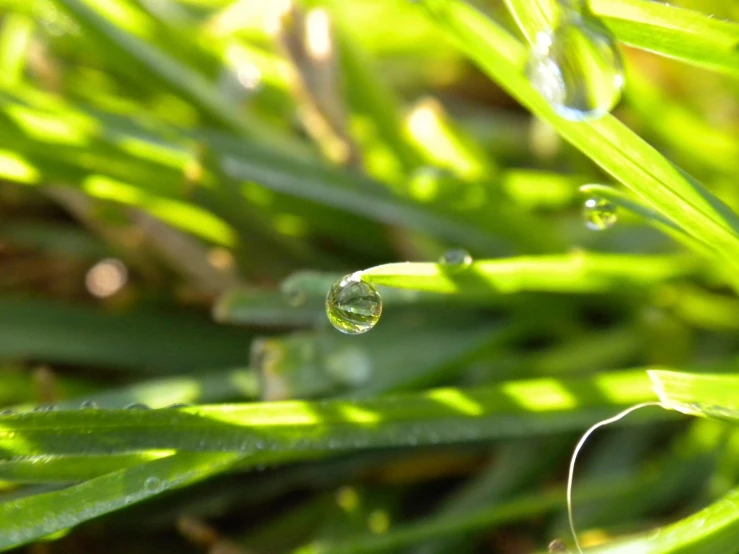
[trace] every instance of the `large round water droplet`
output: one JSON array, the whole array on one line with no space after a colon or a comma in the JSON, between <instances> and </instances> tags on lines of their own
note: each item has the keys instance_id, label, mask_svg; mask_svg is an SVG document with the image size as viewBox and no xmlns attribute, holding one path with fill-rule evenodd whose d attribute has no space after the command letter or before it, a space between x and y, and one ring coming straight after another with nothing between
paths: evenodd
<instances>
[{"instance_id":1,"label":"large round water droplet","mask_svg":"<svg viewBox=\"0 0 739 554\"><path fill-rule=\"evenodd\" d=\"M620 52L614 40L607 32L579 16L575 16L568 19L551 32L539 34L526 67L526 73L532 84L561 117L571 120L581 120L601 117L609 112L619 100L624 83L623 64Z\"/></svg>"},{"instance_id":2,"label":"large round water droplet","mask_svg":"<svg viewBox=\"0 0 739 554\"><path fill-rule=\"evenodd\" d=\"M590 198L585 201L583 209L583 217L586 227L595 231L599 231L607 229L613 226L617 220L617 209L616 205L606 199L598 198Z\"/></svg>"},{"instance_id":3,"label":"large round water droplet","mask_svg":"<svg viewBox=\"0 0 739 554\"><path fill-rule=\"evenodd\" d=\"M336 329L346 334L359 334L370 330L376 325L380 318L382 310L382 304L380 296L373 284L363 282L359 274L355 273L344 277L335 283L327 294L325 305L329 320Z\"/></svg>"},{"instance_id":4,"label":"large round water droplet","mask_svg":"<svg viewBox=\"0 0 739 554\"><path fill-rule=\"evenodd\" d=\"M473 260L471 255L465 249L454 249L446 252L439 258L439 264L450 266L457 268L466 268L472 265Z\"/></svg>"}]
</instances>

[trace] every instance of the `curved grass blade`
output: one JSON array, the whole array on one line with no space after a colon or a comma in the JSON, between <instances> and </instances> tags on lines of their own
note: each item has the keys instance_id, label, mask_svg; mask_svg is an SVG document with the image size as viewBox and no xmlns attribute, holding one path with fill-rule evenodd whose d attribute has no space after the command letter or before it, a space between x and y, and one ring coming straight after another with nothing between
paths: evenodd
<instances>
[{"instance_id":1,"label":"curved grass blade","mask_svg":"<svg viewBox=\"0 0 739 554\"><path fill-rule=\"evenodd\" d=\"M465 268L433 263L401 263L381 265L361 272L362 280L374 284L448 294L479 296L505 294L527 291L570 293L596 293L627 290L635 286L648 286L666 280L691 274L697 268L688 258L675 256L645 256L584 253L474 261L470 267Z\"/></svg>"},{"instance_id":2,"label":"curved grass blade","mask_svg":"<svg viewBox=\"0 0 739 554\"><path fill-rule=\"evenodd\" d=\"M244 456L232 453L215 453L201 454L189 453L173 455L108 474L62 490L13 500L0 504L0 550L6 550L61 531L83 522L141 501L166 491L193 483L226 470Z\"/></svg>"},{"instance_id":3,"label":"curved grass blade","mask_svg":"<svg viewBox=\"0 0 739 554\"><path fill-rule=\"evenodd\" d=\"M739 553L739 488L736 488L719 500L702 510L674 524L663 527L651 532L645 537L593 550L593 554L715 554L719 553L732 554Z\"/></svg>"},{"instance_id":4,"label":"curved grass blade","mask_svg":"<svg viewBox=\"0 0 739 554\"><path fill-rule=\"evenodd\" d=\"M339 400L318 402L294 401L195 407L172 410L86 410L43 412L0 416L0 453L6 457L35 455L112 454L174 449L180 452L225 452L277 454L286 459L299 460L312 453L422 444L453 443L507 437L517 437L579 429L618 407L652 399L654 394L644 371L603 373L590 378L563 380L547 378L507 382L496 386L471 390L437 389L422 393L402 394L357 401Z\"/></svg>"},{"instance_id":5,"label":"curved grass blade","mask_svg":"<svg viewBox=\"0 0 739 554\"><path fill-rule=\"evenodd\" d=\"M560 118L524 77L523 68L526 51L522 45L502 29L473 8L462 2L451 2L447 0L424 0L422 4L428 14L453 42L509 93L538 116L549 123L567 140L580 149L602 168L626 185L653 207L704 243L715 245L716 250L722 253L724 262L736 267L739 256L739 218L728 210L713 194L693 180L689 179L654 149L612 116L606 116L595 121L573 122Z\"/></svg>"},{"instance_id":6,"label":"curved grass blade","mask_svg":"<svg viewBox=\"0 0 739 554\"><path fill-rule=\"evenodd\" d=\"M739 374L703 374L679 372L662 370L650 370L648 374L653 383L654 389L664 406L691 415L720 419L739 423Z\"/></svg>"}]
</instances>

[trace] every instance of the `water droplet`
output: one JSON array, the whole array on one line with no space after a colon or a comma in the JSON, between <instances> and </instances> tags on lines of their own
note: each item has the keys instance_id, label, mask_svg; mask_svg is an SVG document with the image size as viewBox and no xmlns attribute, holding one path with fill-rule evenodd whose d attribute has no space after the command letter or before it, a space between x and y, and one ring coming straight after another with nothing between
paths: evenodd
<instances>
[{"instance_id":1,"label":"water droplet","mask_svg":"<svg viewBox=\"0 0 739 554\"><path fill-rule=\"evenodd\" d=\"M470 267L473 262L472 256L465 249L454 249L446 252L439 258L439 264L449 266L453 266L460 269Z\"/></svg>"},{"instance_id":2,"label":"water droplet","mask_svg":"<svg viewBox=\"0 0 739 554\"><path fill-rule=\"evenodd\" d=\"M132 410L149 410L150 408L149 406L143 403L133 403L128 405L127 406L126 404L125 409Z\"/></svg>"},{"instance_id":3,"label":"water droplet","mask_svg":"<svg viewBox=\"0 0 739 554\"><path fill-rule=\"evenodd\" d=\"M599 231L607 229L613 226L617 220L617 209L616 205L606 199L598 198L590 198L585 201L583 209L583 216L586 227L595 231Z\"/></svg>"},{"instance_id":4,"label":"water droplet","mask_svg":"<svg viewBox=\"0 0 739 554\"><path fill-rule=\"evenodd\" d=\"M192 406L191 404L185 403L174 403L172 404L167 406L167 409L174 409L187 408Z\"/></svg>"},{"instance_id":5,"label":"water droplet","mask_svg":"<svg viewBox=\"0 0 739 554\"><path fill-rule=\"evenodd\" d=\"M53 411L57 408L56 407L52 405L40 405L42 406L37 406L33 408L33 412L46 412Z\"/></svg>"},{"instance_id":6,"label":"water droplet","mask_svg":"<svg viewBox=\"0 0 739 554\"><path fill-rule=\"evenodd\" d=\"M96 409L98 408L97 404L93 401L89 400L84 400L86 401L81 402L80 407L82 409Z\"/></svg>"},{"instance_id":7,"label":"water droplet","mask_svg":"<svg viewBox=\"0 0 739 554\"><path fill-rule=\"evenodd\" d=\"M579 14L568 18L554 30L539 34L526 67L526 73L532 84L561 117L575 121L601 117L609 112L619 100L624 83L623 64L620 52L614 40L607 31L584 19Z\"/></svg>"},{"instance_id":8,"label":"water droplet","mask_svg":"<svg viewBox=\"0 0 739 554\"><path fill-rule=\"evenodd\" d=\"M9 415L14 415L16 414L15 410L11 409L4 409L4 410L0 412L0 416Z\"/></svg>"},{"instance_id":9,"label":"water droplet","mask_svg":"<svg viewBox=\"0 0 739 554\"><path fill-rule=\"evenodd\" d=\"M376 325L380 318L382 310L382 302L379 294L374 285L362 281L359 272L344 277L335 283L328 292L325 304L329 320L336 329L346 334L359 334L370 330Z\"/></svg>"},{"instance_id":10,"label":"water droplet","mask_svg":"<svg viewBox=\"0 0 739 554\"><path fill-rule=\"evenodd\" d=\"M154 493L158 492L162 490L164 484L159 478L153 477L148 477L144 483L144 488L147 492Z\"/></svg>"}]
</instances>

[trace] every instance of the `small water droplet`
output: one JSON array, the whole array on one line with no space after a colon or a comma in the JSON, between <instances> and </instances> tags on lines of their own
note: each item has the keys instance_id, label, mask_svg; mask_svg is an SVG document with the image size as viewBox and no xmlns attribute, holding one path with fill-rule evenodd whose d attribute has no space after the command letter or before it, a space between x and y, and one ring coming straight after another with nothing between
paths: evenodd
<instances>
[{"instance_id":1,"label":"small water droplet","mask_svg":"<svg viewBox=\"0 0 739 554\"><path fill-rule=\"evenodd\" d=\"M133 403L128 405L127 406L126 404L125 409L132 410L149 410L150 408L149 406L143 403Z\"/></svg>"},{"instance_id":2,"label":"small water droplet","mask_svg":"<svg viewBox=\"0 0 739 554\"><path fill-rule=\"evenodd\" d=\"M12 415L16 414L16 411L12 409L5 409L2 411L0 411L0 416L7 415Z\"/></svg>"},{"instance_id":3,"label":"small water droplet","mask_svg":"<svg viewBox=\"0 0 739 554\"><path fill-rule=\"evenodd\" d=\"M81 402L80 407L82 409L96 409L98 408L97 404L93 401L89 400L84 400L86 401Z\"/></svg>"},{"instance_id":4,"label":"small water droplet","mask_svg":"<svg viewBox=\"0 0 739 554\"><path fill-rule=\"evenodd\" d=\"M172 404L167 406L167 409L178 409L191 407L193 405L186 403L174 403Z\"/></svg>"},{"instance_id":5,"label":"small water droplet","mask_svg":"<svg viewBox=\"0 0 739 554\"><path fill-rule=\"evenodd\" d=\"M456 268L467 268L471 266L473 262L472 256L465 249L454 249L446 252L439 258L439 264L447 266L452 266Z\"/></svg>"},{"instance_id":6,"label":"small water droplet","mask_svg":"<svg viewBox=\"0 0 739 554\"><path fill-rule=\"evenodd\" d=\"M619 100L624 83L622 58L616 43L606 30L588 21L579 15L567 17L564 22L552 31L539 33L526 67L526 73L532 84L561 117L575 121L601 117L609 112Z\"/></svg>"},{"instance_id":7,"label":"small water droplet","mask_svg":"<svg viewBox=\"0 0 739 554\"><path fill-rule=\"evenodd\" d=\"M328 292L325 304L327 314L330 322L339 331L349 334L361 334L373 328L379 320L382 312L382 303L380 295L374 285L362 281L358 272L344 277L335 283Z\"/></svg>"},{"instance_id":8,"label":"small water droplet","mask_svg":"<svg viewBox=\"0 0 739 554\"><path fill-rule=\"evenodd\" d=\"M590 198L585 201L583 208L583 217L586 227L595 231L599 231L607 229L613 226L617 221L617 208L615 204L603 198Z\"/></svg>"},{"instance_id":9,"label":"small water droplet","mask_svg":"<svg viewBox=\"0 0 739 554\"><path fill-rule=\"evenodd\" d=\"M144 483L144 488L147 492L154 493L161 491L163 487L163 482L159 478L153 477L148 477Z\"/></svg>"},{"instance_id":10,"label":"small water droplet","mask_svg":"<svg viewBox=\"0 0 739 554\"><path fill-rule=\"evenodd\" d=\"M56 407L52 405L40 405L42 406L37 406L33 408L33 412L48 412L53 411L57 408Z\"/></svg>"}]
</instances>

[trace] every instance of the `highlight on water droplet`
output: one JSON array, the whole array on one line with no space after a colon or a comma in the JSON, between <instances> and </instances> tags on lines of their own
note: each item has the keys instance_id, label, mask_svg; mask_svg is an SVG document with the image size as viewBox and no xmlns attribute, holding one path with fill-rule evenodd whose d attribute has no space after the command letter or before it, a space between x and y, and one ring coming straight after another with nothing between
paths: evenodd
<instances>
[{"instance_id":1,"label":"highlight on water droplet","mask_svg":"<svg viewBox=\"0 0 739 554\"><path fill-rule=\"evenodd\" d=\"M601 231L612 227L617 221L617 208L615 204L605 199L594 197L586 200L583 207L583 217L586 227L595 231Z\"/></svg>"},{"instance_id":2,"label":"highlight on water droplet","mask_svg":"<svg viewBox=\"0 0 739 554\"><path fill-rule=\"evenodd\" d=\"M355 273L344 277L332 286L327 295L325 305L327 316L332 325L338 330L347 334L361 334L373 328L379 320L382 312L382 303L380 295L374 285L362 281L360 273Z\"/></svg>"},{"instance_id":3,"label":"highlight on water droplet","mask_svg":"<svg viewBox=\"0 0 739 554\"><path fill-rule=\"evenodd\" d=\"M465 249L454 249L446 252L441 256L438 263L447 266L453 266L456 268L466 268L471 266L473 262L472 256Z\"/></svg>"},{"instance_id":4,"label":"highlight on water droplet","mask_svg":"<svg viewBox=\"0 0 739 554\"><path fill-rule=\"evenodd\" d=\"M576 121L599 118L607 114L619 101L624 84L623 63L620 51L613 37L603 28L578 14L570 17L552 31L539 33L526 66L526 74L532 84L561 117Z\"/></svg>"}]
</instances>

